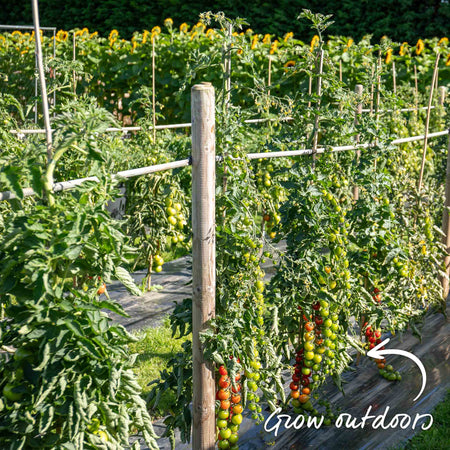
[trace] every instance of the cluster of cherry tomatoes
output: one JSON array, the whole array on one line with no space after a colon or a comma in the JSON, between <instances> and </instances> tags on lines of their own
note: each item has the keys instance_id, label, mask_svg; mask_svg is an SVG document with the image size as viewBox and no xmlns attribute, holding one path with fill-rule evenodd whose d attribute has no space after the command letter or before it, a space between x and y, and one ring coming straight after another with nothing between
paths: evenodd
<instances>
[{"instance_id":1,"label":"cluster of cherry tomatoes","mask_svg":"<svg viewBox=\"0 0 450 450\"><path fill-rule=\"evenodd\" d=\"M217 408L216 412L217 438L217 445L219 449L229 449L234 450L238 449L238 431L243 419L242 415L243 409L241 402L241 386L240 382L241 376L238 372L233 383L228 375L228 371L224 366L220 366L219 371L219 379L218 384L219 388L216 394L216 400Z\"/></svg>"},{"instance_id":2,"label":"cluster of cherry tomatoes","mask_svg":"<svg viewBox=\"0 0 450 450\"><path fill-rule=\"evenodd\" d=\"M376 359L375 361L379 370L379 374L389 381L401 381L401 376L399 372L394 370L393 365L386 365L386 358ZM373 349L374 347L382 342L381 335L381 328L375 329L370 325L366 322L363 326L363 330L365 335L366 341L368 344L369 349ZM383 345L380 349L381 350L385 349Z\"/></svg>"}]
</instances>

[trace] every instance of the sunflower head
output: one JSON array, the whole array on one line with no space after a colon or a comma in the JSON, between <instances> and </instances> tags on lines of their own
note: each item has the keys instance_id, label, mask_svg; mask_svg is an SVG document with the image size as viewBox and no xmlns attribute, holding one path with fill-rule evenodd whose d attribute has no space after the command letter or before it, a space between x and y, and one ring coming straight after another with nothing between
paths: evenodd
<instances>
[{"instance_id":1,"label":"sunflower head","mask_svg":"<svg viewBox=\"0 0 450 450\"><path fill-rule=\"evenodd\" d=\"M424 49L425 48L425 44L424 44L423 40L419 39L417 42L416 46L416 50L415 51L416 55L420 55Z\"/></svg>"},{"instance_id":2,"label":"sunflower head","mask_svg":"<svg viewBox=\"0 0 450 450\"><path fill-rule=\"evenodd\" d=\"M438 46L447 46L449 43L449 39L446 37L441 38L438 42Z\"/></svg>"},{"instance_id":3,"label":"sunflower head","mask_svg":"<svg viewBox=\"0 0 450 450\"><path fill-rule=\"evenodd\" d=\"M292 39L294 34L292 33L294 32L289 32L285 34L283 39L285 43L290 39Z\"/></svg>"},{"instance_id":4,"label":"sunflower head","mask_svg":"<svg viewBox=\"0 0 450 450\"><path fill-rule=\"evenodd\" d=\"M275 40L272 44L270 49L269 54L271 54L271 55L275 53L277 49L278 45L278 40Z\"/></svg>"},{"instance_id":5,"label":"sunflower head","mask_svg":"<svg viewBox=\"0 0 450 450\"><path fill-rule=\"evenodd\" d=\"M448 66L450 66L450 52L447 56L445 65Z\"/></svg>"},{"instance_id":6,"label":"sunflower head","mask_svg":"<svg viewBox=\"0 0 450 450\"><path fill-rule=\"evenodd\" d=\"M251 48L252 50L256 48L258 41L258 36L259 35L255 34L252 39L252 40Z\"/></svg>"},{"instance_id":7,"label":"sunflower head","mask_svg":"<svg viewBox=\"0 0 450 450\"><path fill-rule=\"evenodd\" d=\"M314 35L314 36L311 41L310 48L310 52L313 53L314 49L319 42L320 39L318 35Z\"/></svg>"},{"instance_id":8,"label":"sunflower head","mask_svg":"<svg viewBox=\"0 0 450 450\"><path fill-rule=\"evenodd\" d=\"M408 44L407 42L403 42L400 47L400 48L399 52L400 56L405 56L408 50Z\"/></svg>"},{"instance_id":9,"label":"sunflower head","mask_svg":"<svg viewBox=\"0 0 450 450\"><path fill-rule=\"evenodd\" d=\"M386 53L385 63L388 64L391 62L392 58L393 49L389 48Z\"/></svg>"},{"instance_id":10,"label":"sunflower head","mask_svg":"<svg viewBox=\"0 0 450 450\"><path fill-rule=\"evenodd\" d=\"M173 24L173 22L172 18L166 18L164 21L164 26L166 26L168 28L172 28Z\"/></svg>"},{"instance_id":11,"label":"sunflower head","mask_svg":"<svg viewBox=\"0 0 450 450\"><path fill-rule=\"evenodd\" d=\"M296 63L294 62L296 61L291 60L287 61L284 65L285 68L295 67Z\"/></svg>"},{"instance_id":12,"label":"sunflower head","mask_svg":"<svg viewBox=\"0 0 450 450\"><path fill-rule=\"evenodd\" d=\"M270 44L271 42L271 38L270 34L266 34L263 39L263 43L266 44Z\"/></svg>"},{"instance_id":13,"label":"sunflower head","mask_svg":"<svg viewBox=\"0 0 450 450\"><path fill-rule=\"evenodd\" d=\"M189 27L187 23L183 23L182 25L181 23L179 30L180 28L180 32L185 34L186 33L188 32Z\"/></svg>"}]
</instances>

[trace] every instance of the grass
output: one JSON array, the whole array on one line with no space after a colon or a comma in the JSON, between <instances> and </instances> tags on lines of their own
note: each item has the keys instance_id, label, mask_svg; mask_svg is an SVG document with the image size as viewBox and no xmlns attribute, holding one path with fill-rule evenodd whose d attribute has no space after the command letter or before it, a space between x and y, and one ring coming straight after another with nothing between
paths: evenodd
<instances>
[{"instance_id":1,"label":"grass","mask_svg":"<svg viewBox=\"0 0 450 450\"><path fill-rule=\"evenodd\" d=\"M133 369L143 390L142 396L145 398L152 388L148 384L154 380L159 379L159 373L166 368L169 360L182 350L181 344L191 337L189 336L178 339L172 336L172 331L169 325L168 319L164 319L163 325L153 328L149 328L143 331L133 334L140 340L129 345L130 352L138 354L135 365ZM169 391L164 393L159 403L158 409L152 411L153 416L158 416L163 414L168 410L175 400L173 393Z\"/></svg>"},{"instance_id":2,"label":"grass","mask_svg":"<svg viewBox=\"0 0 450 450\"><path fill-rule=\"evenodd\" d=\"M450 389L442 403L439 403L433 412L433 426L428 430L423 431L416 435L403 446L404 450L445 450L450 449Z\"/></svg>"}]
</instances>

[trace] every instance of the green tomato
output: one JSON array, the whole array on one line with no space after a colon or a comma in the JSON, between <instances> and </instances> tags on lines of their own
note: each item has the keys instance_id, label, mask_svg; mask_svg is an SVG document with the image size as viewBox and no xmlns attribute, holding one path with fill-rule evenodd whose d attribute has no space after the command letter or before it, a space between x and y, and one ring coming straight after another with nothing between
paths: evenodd
<instances>
[{"instance_id":1,"label":"green tomato","mask_svg":"<svg viewBox=\"0 0 450 450\"><path fill-rule=\"evenodd\" d=\"M227 419L229 416L229 411L227 410L220 410L218 414L219 419Z\"/></svg>"},{"instance_id":2,"label":"green tomato","mask_svg":"<svg viewBox=\"0 0 450 450\"><path fill-rule=\"evenodd\" d=\"M232 434L232 431L228 428L222 428L220 431L220 436L224 439L229 439Z\"/></svg>"},{"instance_id":3,"label":"green tomato","mask_svg":"<svg viewBox=\"0 0 450 450\"><path fill-rule=\"evenodd\" d=\"M228 440L222 440L218 442L218 448L221 449L228 449L230 448L230 444Z\"/></svg>"},{"instance_id":4,"label":"green tomato","mask_svg":"<svg viewBox=\"0 0 450 450\"><path fill-rule=\"evenodd\" d=\"M242 422L243 418L242 414L235 414L234 416L233 414L232 420L231 418L233 424L238 425L240 425Z\"/></svg>"},{"instance_id":5,"label":"green tomato","mask_svg":"<svg viewBox=\"0 0 450 450\"><path fill-rule=\"evenodd\" d=\"M306 341L304 345L305 352L306 351L313 351L315 347L314 342L312 341Z\"/></svg>"},{"instance_id":6,"label":"green tomato","mask_svg":"<svg viewBox=\"0 0 450 450\"><path fill-rule=\"evenodd\" d=\"M216 423L218 428L223 429L221 428L226 428L228 423L227 420L223 419L218 419Z\"/></svg>"},{"instance_id":7,"label":"green tomato","mask_svg":"<svg viewBox=\"0 0 450 450\"><path fill-rule=\"evenodd\" d=\"M239 438L237 433L233 433L233 435L232 433L228 439L231 444L235 444L237 443Z\"/></svg>"},{"instance_id":8,"label":"green tomato","mask_svg":"<svg viewBox=\"0 0 450 450\"><path fill-rule=\"evenodd\" d=\"M314 352L310 351L309 352L305 352L304 357L305 355L305 359L310 361L313 360L314 356Z\"/></svg>"},{"instance_id":9,"label":"green tomato","mask_svg":"<svg viewBox=\"0 0 450 450\"><path fill-rule=\"evenodd\" d=\"M314 354L314 355L313 359L316 364L319 364L322 360L322 356L319 354Z\"/></svg>"},{"instance_id":10,"label":"green tomato","mask_svg":"<svg viewBox=\"0 0 450 450\"><path fill-rule=\"evenodd\" d=\"M22 395L22 393L18 393L13 391L13 389L16 387L8 382L4 387L3 390L3 394L6 399L13 401L17 401L21 399Z\"/></svg>"},{"instance_id":11,"label":"green tomato","mask_svg":"<svg viewBox=\"0 0 450 450\"><path fill-rule=\"evenodd\" d=\"M302 374L305 375L310 375L311 373L311 369L307 367L303 367L302 370Z\"/></svg>"}]
</instances>

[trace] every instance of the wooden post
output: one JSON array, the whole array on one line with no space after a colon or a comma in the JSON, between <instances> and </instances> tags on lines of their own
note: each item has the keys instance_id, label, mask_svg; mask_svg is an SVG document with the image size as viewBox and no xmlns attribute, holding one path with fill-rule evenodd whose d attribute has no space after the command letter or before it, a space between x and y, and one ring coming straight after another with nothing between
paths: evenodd
<instances>
[{"instance_id":1,"label":"wooden post","mask_svg":"<svg viewBox=\"0 0 450 450\"><path fill-rule=\"evenodd\" d=\"M371 77L370 94L370 115L374 114L373 113L374 97L374 78L375 72L374 65L372 65Z\"/></svg>"},{"instance_id":2,"label":"wooden post","mask_svg":"<svg viewBox=\"0 0 450 450\"><path fill-rule=\"evenodd\" d=\"M208 327L208 323L215 315L215 288L216 284L215 273L215 108L214 89L210 82L192 86L191 95L192 145L192 220L193 238L192 242L193 288L192 321L193 377L193 431L192 448L200 450L213 450L215 446L215 395L214 364L204 360L199 334Z\"/></svg>"},{"instance_id":3,"label":"wooden post","mask_svg":"<svg viewBox=\"0 0 450 450\"><path fill-rule=\"evenodd\" d=\"M357 126L359 121L359 117L362 113L362 100L361 100L363 89L362 85L359 84L355 86L355 92L359 99L359 102L356 107L354 123L355 127ZM359 188L355 185L353 188L353 198L355 201L359 199ZM355 143L358 144L360 143L360 134L355 134ZM360 150L356 150L356 157L357 163L359 163L360 155Z\"/></svg>"},{"instance_id":4,"label":"wooden post","mask_svg":"<svg viewBox=\"0 0 450 450\"><path fill-rule=\"evenodd\" d=\"M435 82L437 75L438 66L440 57L440 53L437 53L430 90L427 112L425 127L424 136L424 144L421 165L419 179L418 188L418 192L420 192L422 184L426 157L426 153L428 142L428 137L429 125L431 113L431 109L433 97Z\"/></svg>"},{"instance_id":5,"label":"wooden post","mask_svg":"<svg viewBox=\"0 0 450 450\"><path fill-rule=\"evenodd\" d=\"M339 60L339 80L342 84L343 79L342 66L342 62L343 61Z\"/></svg>"},{"instance_id":6,"label":"wooden post","mask_svg":"<svg viewBox=\"0 0 450 450\"><path fill-rule=\"evenodd\" d=\"M445 264L445 271L448 276L450 276L450 208L450 133L448 139L448 144L447 165L446 170L445 193L445 199L443 215L442 226L442 230L444 234L443 240L446 250L446 255L444 260ZM449 281L446 277L442 277L443 299L446 300L449 293Z\"/></svg>"},{"instance_id":7,"label":"wooden post","mask_svg":"<svg viewBox=\"0 0 450 450\"><path fill-rule=\"evenodd\" d=\"M310 100L312 93L312 77L310 74L308 84L308 99L309 97L308 105L308 109L311 108L311 100ZM312 71L313 69L311 66L310 70ZM308 114L309 116L309 112L308 110Z\"/></svg>"}]
</instances>

